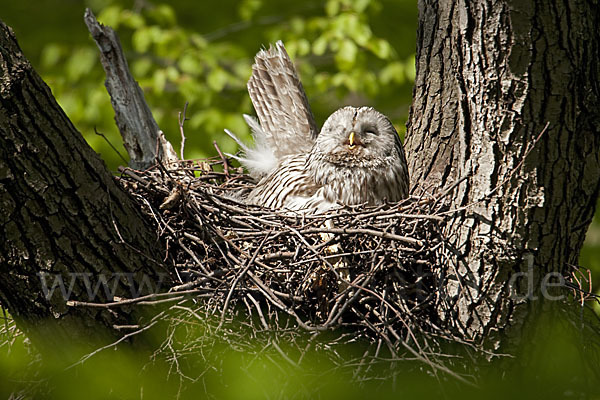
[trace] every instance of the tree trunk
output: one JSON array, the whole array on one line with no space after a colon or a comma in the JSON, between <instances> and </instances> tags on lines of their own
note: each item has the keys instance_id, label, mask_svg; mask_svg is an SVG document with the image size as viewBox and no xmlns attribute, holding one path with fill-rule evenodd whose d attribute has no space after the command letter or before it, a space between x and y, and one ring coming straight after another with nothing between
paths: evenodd
<instances>
[{"instance_id":1,"label":"tree trunk","mask_svg":"<svg viewBox=\"0 0 600 400\"><path fill-rule=\"evenodd\" d=\"M0 210L0 302L34 341L39 337L42 350L51 350L54 342L89 343L101 338L117 324L134 323L131 316L124 312L100 308L68 307L66 300L109 302L113 295L126 297L154 290L166 273L158 262L162 257L156 245L157 235L130 198L119 187L101 159L88 145L55 101L51 92L21 53L12 31L0 21ZM51 287L62 282L71 293L61 293L60 287ZM143 283L152 287L140 288Z\"/></svg>"},{"instance_id":2,"label":"tree trunk","mask_svg":"<svg viewBox=\"0 0 600 400\"><path fill-rule=\"evenodd\" d=\"M405 146L414 189L441 193L451 188L448 204L452 217L445 230L451 246L451 266L445 271L437 272L440 285L438 316L458 333L472 339L494 336L494 332L510 327L519 330L525 321L534 300L543 294L539 289L550 272L566 274L577 259L594 212L600 181L600 63L600 14L597 2L582 1L558 2L539 0L528 2L515 1L441 2L424 0L419 2L419 24L416 60L417 72Z\"/></svg>"}]
</instances>

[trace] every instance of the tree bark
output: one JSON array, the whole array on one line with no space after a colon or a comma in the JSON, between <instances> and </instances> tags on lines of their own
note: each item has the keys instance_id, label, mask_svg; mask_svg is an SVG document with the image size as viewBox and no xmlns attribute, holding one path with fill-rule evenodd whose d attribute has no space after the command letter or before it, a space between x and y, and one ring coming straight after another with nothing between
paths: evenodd
<instances>
[{"instance_id":1,"label":"tree bark","mask_svg":"<svg viewBox=\"0 0 600 400\"><path fill-rule=\"evenodd\" d=\"M107 302L113 295L127 297L152 291L166 275L164 267L156 261L161 259L156 233L131 199L116 183L103 162L84 140L55 101L50 90L32 68L22 53L11 30L0 21L0 210L0 303L7 308L23 330L44 350L51 350L53 343L69 342L80 345L104 338L104 334L117 334L112 330L115 324L131 324L133 317L124 311L98 308L68 307L66 300ZM67 299L58 287L51 296L44 293L59 279L68 287L73 284L71 293ZM139 288L141 282L153 287ZM99 291L90 294L99 283ZM108 286L102 287L103 279Z\"/></svg>"},{"instance_id":2,"label":"tree bark","mask_svg":"<svg viewBox=\"0 0 600 400\"><path fill-rule=\"evenodd\" d=\"M495 333L509 327L519 330L531 312L534 296L540 296L540 285L548 272L568 273L571 265L575 265L594 211L600 182L599 146L600 142L600 51L599 8L597 2L582 1L558 2L539 0L524 2L514 0L469 2L462 0L447 2L423 0L419 2L419 23L416 60L417 72L405 146L415 191L443 192L455 186L447 204L453 216L445 228L452 254L448 270L436 272L440 283L439 317L459 334L471 339L495 337ZM523 295L532 286L533 292Z\"/></svg>"}]
</instances>

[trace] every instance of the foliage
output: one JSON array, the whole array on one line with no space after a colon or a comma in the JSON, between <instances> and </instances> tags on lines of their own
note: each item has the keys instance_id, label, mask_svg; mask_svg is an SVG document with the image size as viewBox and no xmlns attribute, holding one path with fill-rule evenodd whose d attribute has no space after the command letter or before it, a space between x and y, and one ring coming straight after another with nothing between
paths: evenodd
<instances>
[{"instance_id":1,"label":"foliage","mask_svg":"<svg viewBox=\"0 0 600 400\"><path fill-rule=\"evenodd\" d=\"M222 134L225 127L248 139L249 131L242 118L243 113L253 114L246 88L254 55L260 48L281 39L297 65L318 121L322 123L329 114L343 104L365 104L374 106L390 116L400 132L404 131L414 74L415 8L409 1L339 0L295 3L270 0L222 0L218 8L208 3L190 4L181 0L168 3L118 0L86 0L85 5L91 7L101 22L114 28L119 34L133 74L140 84L157 121L172 143L179 143L178 114L189 101L186 127L186 158L214 156L213 139L226 151L235 152L235 144ZM79 16L71 10L64 10L72 18L65 24L54 29L73 30L79 39L50 41L42 34L35 38L40 51L37 59L28 54L73 122L113 169L123 162L94 130L102 132L126 155L112 118L110 100L103 86L104 74L98 59L98 49L84 30L71 28L76 24L82 25L83 6L66 5L79 10ZM57 1L48 1L40 7L52 14L61 12L65 5ZM12 18L10 9L2 16L10 25Z\"/></svg>"}]
</instances>

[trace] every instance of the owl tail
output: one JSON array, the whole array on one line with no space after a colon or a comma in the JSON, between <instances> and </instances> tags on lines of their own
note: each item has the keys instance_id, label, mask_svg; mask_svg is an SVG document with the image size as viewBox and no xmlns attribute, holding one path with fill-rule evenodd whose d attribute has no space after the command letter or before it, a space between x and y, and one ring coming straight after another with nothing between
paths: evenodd
<instances>
[{"instance_id":1,"label":"owl tail","mask_svg":"<svg viewBox=\"0 0 600 400\"><path fill-rule=\"evenodd\" d=\"M240 147L243 155L239 156L228 154L227 155L239 161L248 171L253 178L259 179L271 173L276 169L278 162L272 150L268 145L265 139L265 135L257 121L248 115L244 115L245 119L252 131L252 135L255 142L255 147L251 148L242 142L237 136L227 129L225 129L225 133L231 137Z\"/></svg>"}]
</instances>

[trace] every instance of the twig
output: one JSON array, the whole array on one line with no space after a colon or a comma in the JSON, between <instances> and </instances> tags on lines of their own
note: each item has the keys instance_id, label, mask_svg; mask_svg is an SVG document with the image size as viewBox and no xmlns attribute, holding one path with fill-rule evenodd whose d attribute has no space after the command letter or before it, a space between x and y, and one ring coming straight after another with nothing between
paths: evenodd
<instances>
[{"instance_id":1,"label":"twig","mask_svg":"<svg viewBox=\"0 0 600 400\"><path fill-rule=\"evenodd\" d=\"M82 364L90 358L104 350L111 348L126 340L147 330L154 326L158 321L154 321L146 326L133 332L126 334L122 337L116 341L108 345L102 347L84 356L78 361L71 365L65 368L65 371L70 369L78 365Z\"/></svg>"},{"instance_id":2,"label":"twig","mask_svg":"<svg viewBox=\"0 0 600 400\"><path fill-rule=\"evenodd\" d=\"M182 298L182 295L195 295L206 294L207 290L205 289L194 289L185 291L162 293L151 294L131 299L120 299L120 300L108 303L100 303L86 302L70 300L66 302L66 305L72 307L110 308L134 304L149 305L160 304L157 302L149 302L148 300L173 297L178 300ZM166 299L171 301L174 299Z\"/></svg>"},{"instance_id":3,"label":"twig","mask_svg":"<svg viewBox=\"0 0 600 400\"><path fill-rule=\"evenodd\" d=\"M242 279L246 272L251 268L262 248L265 243L269 237L270 233L268 233L262 241L256 250L251 258L243 269L240 274L238 274L233 282L230 287L229 292L225 301L223 308L219 325L216 330L219 331L224 321L225 317L233 291L234 291L240 279Z\"/></svg>"},{"instance_id":4,"label":"twig","mask_svg":"<svg viewBox=\"0 0 600 400\"><path fill-rule=\"evenodd\" d=\"M225 175L228 177L229 177L228 161L227 159L222 152L219 147L216 140L212 142L214 146L217 151L223 162L223 166Z\"/></svg>"},{"instance_id":5,"label":"twig","mask_svg":"<svg viewBox=\"0 0 600 400\"><path fill-rule=\"evenodd\" d=\"M117 154L121 159L126 166L127 162L127 161L117 149L108 139L104 134L98 131L96 127L94 127L94 131L96 135L101 136L105 141Z\"/></svg>"},{"instance_id":6,"label":"twig","mask_svg":"<svg viewBox=\"0 0 600 400\"><path fill-rule=\"evenodd\" d=\"M186 117L187 109L189 103L186 101L184 106L183 113L181 112L178 113L178 123L181 136L181 141L180 156L181 160L184 160L184 153L185 143L186 139L184 131L184 123L189 119Z\"/></svg>"}]
</instances>

